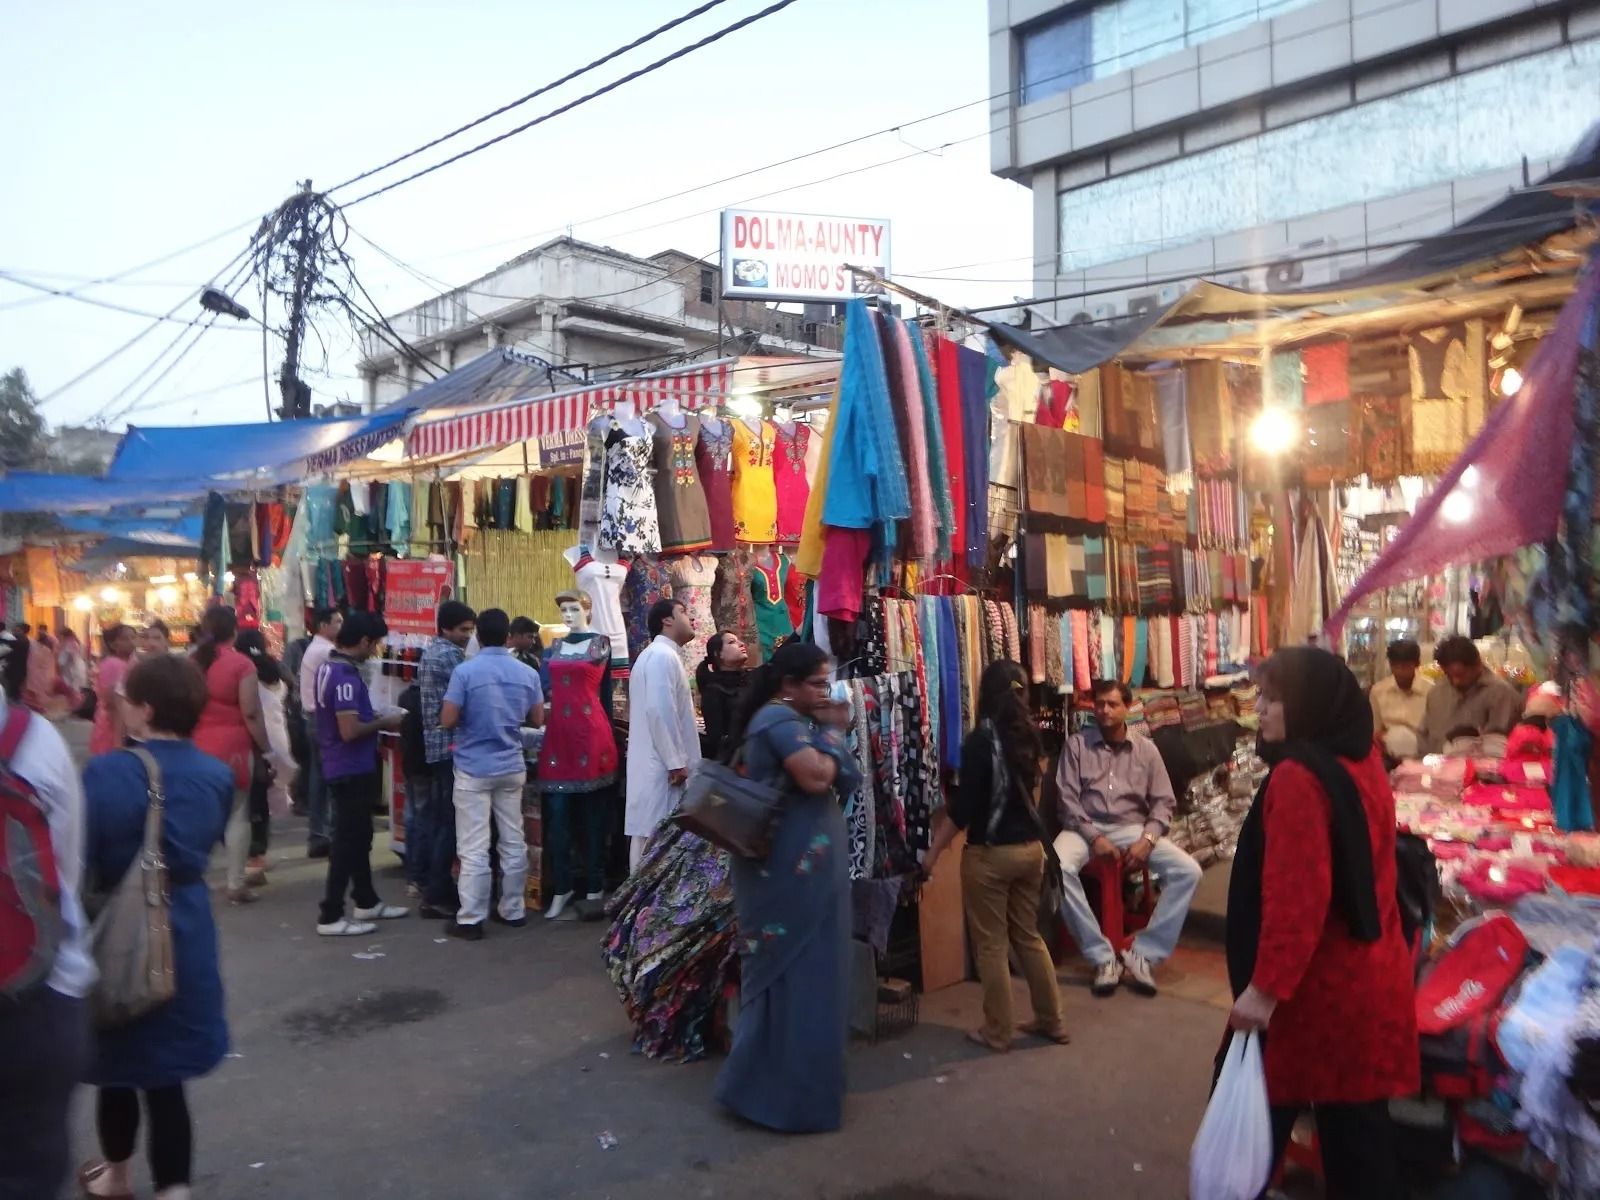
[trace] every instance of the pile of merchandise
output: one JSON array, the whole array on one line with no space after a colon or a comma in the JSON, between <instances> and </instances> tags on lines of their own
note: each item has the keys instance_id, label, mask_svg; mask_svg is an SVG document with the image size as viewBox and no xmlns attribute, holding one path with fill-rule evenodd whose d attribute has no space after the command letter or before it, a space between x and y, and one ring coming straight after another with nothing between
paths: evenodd
<instances>
[{"instance_id":1,"label":"pile of merchandise","mask_svg":"<svg viewBox=\"0 0 1600 1200\"><path fill-rule=\"evenodd\" d=\"M607 970L635 1028L634 1050L646 1056L688 1062L727 1048L726 1000L737 989L738 969L729 856L692 834L667 825L653 838L642 862L610 901L607 911L613 919L601 949Z\"/></svg>"},{"instance_id":2,"label":"pile of merchandise","mask_svg":"<svg viewBox=\"0 0 1600 1200\"><path fill-rule=\"evenodd\" d=\"M1194 779L1179 800L1179 808L1169 833L1172 840L1204 866L1232 859L1236 850L1240 829L1252 803L1256 791L1267 772L1266 765L1255 752L1252 739L1241 739L1229 762Z\"/></svg>"}]
</instances>

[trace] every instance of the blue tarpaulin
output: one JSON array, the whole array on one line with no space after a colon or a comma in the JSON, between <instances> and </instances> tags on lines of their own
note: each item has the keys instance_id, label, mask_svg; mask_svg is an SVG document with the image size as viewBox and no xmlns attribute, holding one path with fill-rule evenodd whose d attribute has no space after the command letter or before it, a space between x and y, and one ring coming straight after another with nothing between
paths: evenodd
<instances>
[{"instance_id":1,"label":"blue tarpaulin","mask_svg":"<svg viewBox=\"0 0 1600 1200\"><path fill-rule=\"evenodd\" d=\"M0 512L48 512L52 513L97 512L128 506L168 505L196 500L209 490L205 482L116 480L87 476L24 472L11 472L0 479Z\"/></svg>"},{"instance_id":2,"label":"blue tarpaulin","mask_svg":"<svg viewBox=\"0 0 1600 1200\"><path fill-rule=\"evenodd\" d=\"M368 452L379 444L400 435L408 410L392 409L379 414L237 425L161 427L129 426L105 476L110 480L184 480L192 484L188 494L196 497L209 490L239 489L301 480L308 470L324 469Z\"/></svg>"},{"instance_id":3,"label":"blue tarpaulin","mask_svg":"<svg viewBox=\"0 0 1600 1200\"><path fill-rule=\"evenodd\" d=\"M186 516L174 516L63 515L58 519L61 526L69 532L148 540L189 542L197 545L202 537L203 515L195 514Z\"/></svg>"}]
</instances>

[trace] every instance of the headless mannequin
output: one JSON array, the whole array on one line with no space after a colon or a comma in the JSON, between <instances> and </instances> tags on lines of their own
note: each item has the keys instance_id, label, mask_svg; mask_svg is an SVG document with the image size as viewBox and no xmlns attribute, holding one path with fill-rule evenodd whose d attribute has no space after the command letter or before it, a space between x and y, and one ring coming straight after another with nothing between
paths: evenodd
<instances>
[{"instance_id":1,"label":"headless mannequin","mask_svg":"<svg viewBox=\"0 0 1600 1200\"><path fill-rule=\"evenodd\" d=\"M636 406L631 399L620 398L613 405L612 415L622 430L631 437L641 437L648 436L648 428L639 417Z\"/></svg>"}]
</instances>

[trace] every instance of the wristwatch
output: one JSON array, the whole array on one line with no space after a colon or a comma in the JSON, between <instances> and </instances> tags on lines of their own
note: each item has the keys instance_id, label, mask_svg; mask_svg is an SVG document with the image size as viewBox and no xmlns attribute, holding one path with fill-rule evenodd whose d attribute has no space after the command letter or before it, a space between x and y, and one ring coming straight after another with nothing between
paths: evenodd
<instances>
[{"instance_id":1,"label":"wristwatch","mask_svg":"<svg viewBox=\"0 0 1600 1200\"><path fill-rule=\"evenodd\" d=\"M1153 850L1158 843L1158 839L1147 831L1141 834L1141 840L1147 841L1150 845Z\"/></svg>"}]
</instances>

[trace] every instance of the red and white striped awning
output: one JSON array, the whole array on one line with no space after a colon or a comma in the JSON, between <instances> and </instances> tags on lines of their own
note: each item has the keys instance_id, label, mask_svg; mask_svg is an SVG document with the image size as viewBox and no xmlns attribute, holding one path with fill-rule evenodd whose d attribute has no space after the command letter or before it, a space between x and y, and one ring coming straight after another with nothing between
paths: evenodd
<instances>
[{"instance_id":1,"label":"red and white striped awning","mask_svg":"<svg viewBox=\"0 0 1600 1200\"><path fill-rule=\"evenodd\" d=\"M641 414L672 398L687 410L716 403L727 395L733 358L710 363L646 376L608 381L583 388L548 394L490 409L417 424L406 439L406 451L410 458L435 458L463 455L525 441L569 440L584 430L593 415L624 398L632 400Z\"/></svg>"}]
</instances>

